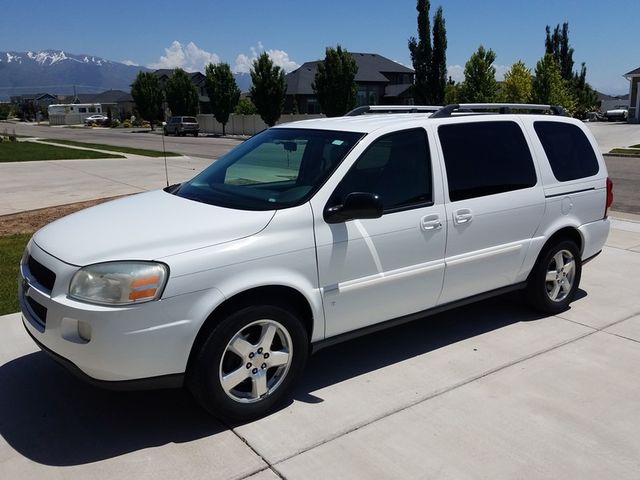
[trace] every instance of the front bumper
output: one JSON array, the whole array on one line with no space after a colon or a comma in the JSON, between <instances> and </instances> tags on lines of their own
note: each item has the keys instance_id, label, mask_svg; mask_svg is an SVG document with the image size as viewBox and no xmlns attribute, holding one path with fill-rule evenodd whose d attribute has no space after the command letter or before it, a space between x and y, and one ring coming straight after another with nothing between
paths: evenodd
<instances>
[{"instance_id":1,"label":"front bumper","mask_svg":"<svg viewBox=\"0 0 640 480\"><path fill-rule=\"evenodd\" d=\"M113 388L154 388L181 385L193 342L210 308L211 296L220 292L205 290L141 304L121 307L112 307L88 304L73 300L67 296L69 282L79 267L67 264L48 254L31 241L28 255L35 260L31 266L38 265L55 276L54 282L42 282L42 271L33 273L28 261L22 264L19 296L24 325L30 335L39 346L72 371L92 383ZM124 382L128 385L117 386L111 382Z\"/></svg>"}]
</instances>

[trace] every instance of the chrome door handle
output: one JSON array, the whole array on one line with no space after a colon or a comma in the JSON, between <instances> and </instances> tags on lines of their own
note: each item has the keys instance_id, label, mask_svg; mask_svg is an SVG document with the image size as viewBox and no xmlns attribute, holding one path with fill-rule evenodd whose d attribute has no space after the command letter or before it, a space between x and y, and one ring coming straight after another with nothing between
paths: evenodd
<instances>
[{"instance_id":1,"label":"chrome door handle","mask_svg":"<svg viewBox=\"0 0 640 480\"><path fill-rule=\"evenodd\" d=\"M421 221L421 228L426 231L429 230L434 230L442 228L442 224L439 215L430 215L422 218Z\"/></svg>"},{"instance_id":2,"label":"chrome door handle","mask_svg":"<svg viewBox=\"0 0 640 480\"><path fill-rule=\"evenodd\" d=\"M472 220L473 216L471 210L467 209L462 209L457 211L456 211L454 215L454 220L456 224L461 224L468 223Z\"/></svg>"}]
</instances>

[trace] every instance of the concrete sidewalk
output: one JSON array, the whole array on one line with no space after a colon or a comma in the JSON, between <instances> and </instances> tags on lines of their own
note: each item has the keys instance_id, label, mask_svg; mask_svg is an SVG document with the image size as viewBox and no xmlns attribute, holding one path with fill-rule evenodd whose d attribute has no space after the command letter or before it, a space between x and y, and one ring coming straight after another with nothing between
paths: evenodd
<instances>
[{"instance_id":1,"label":"concrete sidewalk","mask_svg":"<svg viewBox=\"0 0 640 480\"><path fill-rule=\"evenodd\" d=\"M640 276L640 223L614 219L612 233L602 254L584 267L580 293L570 309L559 316L539 317L523 306L517 293L500 297L329 348L312 357L293 403L264 419L231 428L206 416L183 391L124 393L104 392L80 383L38 350L27 336L17 314L0 317L0 478L40 479L177 478L250 478L255 479L402 478L503 479L524 478L637 479L640 469L640 305L638 283Z\"/></svg>"},{"instance_id":2,"label":"concrete sidewalk","mask_svg":"<svg viewBox=\"0 0 640 480\"><path fill-rule=\"evenodd\" d=\"M164 159L128 154L122 154L127 158L121 159L62 160L5 163L0 163L0 215L16 213L23 211L133 193L162 188L166 186ZM170 184L179 183L193 177L212 162L213 160L182 156L183 157L167 157L168 175Z\"/></svg>"}]
</instances>

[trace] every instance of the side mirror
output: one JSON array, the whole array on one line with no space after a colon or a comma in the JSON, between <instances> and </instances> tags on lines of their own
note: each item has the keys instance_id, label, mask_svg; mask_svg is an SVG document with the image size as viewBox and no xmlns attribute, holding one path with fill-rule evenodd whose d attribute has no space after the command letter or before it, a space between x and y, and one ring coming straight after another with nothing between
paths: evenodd
<instances>
[{"instance_id":1,"label":"side mirror","mask_svg":"<svg viewBox=\"0 0 640 480\"><path fill-rule=\"evenodd\" d=\"M380 218L383 213L383 205L378 195L372 193L358 192L354 192L347 195L343 204L325 208L323 217L326 222L331 224L336 223L340 223L356 219L367 219Z\"/></svg>"}]
</instances>

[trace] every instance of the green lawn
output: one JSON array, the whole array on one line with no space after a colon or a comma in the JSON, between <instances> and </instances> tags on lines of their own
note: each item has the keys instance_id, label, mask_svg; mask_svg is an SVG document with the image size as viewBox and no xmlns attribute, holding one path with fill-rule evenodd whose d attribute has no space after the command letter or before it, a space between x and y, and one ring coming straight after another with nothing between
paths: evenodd
<instances>
[{"instance_id":1,"label":"green lawn","mask_svg":"<svg viewBox=\"0 0 640 480\"><path fill-rule=\"evenodd\" d=\"M19 271L19 264L26 245L32 234L19 234L8 236L0 237L0 315L17 312L19 309L17 294Z\"/></svg>"},{"instance_id":2,"label":"green lawn","mask_svg":"<svg viewBox=\"0 0 640 480\"><path fill-rule=\"evenodd\" d=\"M104 150L153 157L163 157L163 152L161 151L119 146L115 146L103 144L81 142L69 140L47 139L44 141L65 145L99 149ZM166 152L167 157L180 156L180 154L173 152Z\"/></svg>"},{"instance_id":3,"label":"green lawn","mask_svg":"<svg viewBox=\"0 0 640 480\"><path fill-rule=\"evenodd\" d=\"M124 156L103 153L89 150L81 150L49 145L40 144L33 142L2 142L0 145L0 162L40 161L45 160L82 159L111 158L126 158Z\"/></svg>"}]
</instances>

